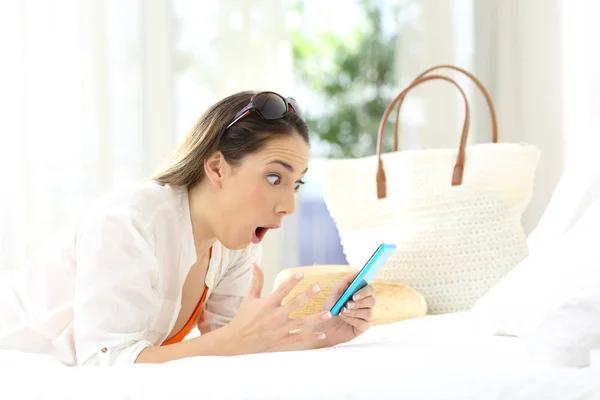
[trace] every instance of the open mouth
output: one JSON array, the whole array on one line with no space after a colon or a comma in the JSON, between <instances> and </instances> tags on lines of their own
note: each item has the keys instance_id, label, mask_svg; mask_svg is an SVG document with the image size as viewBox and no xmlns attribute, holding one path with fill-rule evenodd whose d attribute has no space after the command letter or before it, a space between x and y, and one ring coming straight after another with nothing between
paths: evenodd
<instances>
[{"instance_id":1,"label":"open mouth","mask_svg":"<svg viewBox=\"0 0 600 400\"><path fill-rule=\"evenodd\" d=\"M262 241L269 229L270 228L262 227L257 227L254 232L253 235L252 239L252 243L257 244L258 244Z\"/></svg>"},{"instance_id":2,"label":"open mouth","mask_svg":"<svg viewBox=\"0 0 600 400\"><path fill-rule=\"evenodd\" d=\"M252 243L257 244L261 242L264 238L267 233L270 229L276 229L280 228L280 225L269 225L267 226L257 227L253 233L252 238Z\"/></svg>"}]
</instances>

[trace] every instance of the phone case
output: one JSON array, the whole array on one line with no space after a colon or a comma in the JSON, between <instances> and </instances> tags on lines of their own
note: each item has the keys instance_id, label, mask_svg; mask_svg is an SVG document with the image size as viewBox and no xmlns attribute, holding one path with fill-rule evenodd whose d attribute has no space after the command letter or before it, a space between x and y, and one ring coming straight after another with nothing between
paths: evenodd
<instances>
[{"instance_id":1,"label":"phone case","mask_svg":"<svg viewBox=\"0 0 600 400\"><path fill-rule=\"evenodd\" d=\"M330 310L333 316L337 316L345 305L357 291L368 285L368 284L389 258L397 246L393 244L381 244L376 250L360 271L356 277Z\"/></svg>"}]
</instances>

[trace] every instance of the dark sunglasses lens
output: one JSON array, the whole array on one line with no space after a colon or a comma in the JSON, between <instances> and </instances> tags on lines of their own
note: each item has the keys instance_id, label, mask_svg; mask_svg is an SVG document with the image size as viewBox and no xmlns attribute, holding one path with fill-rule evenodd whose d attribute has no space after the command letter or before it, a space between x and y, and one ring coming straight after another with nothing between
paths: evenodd
<instances>
[{"instance_id":1,"label":"dark sunglasses lens","mask_svg":"<svg viewBox=\"0 0 600 400\"><path fill-rule=\"evenodd\" d=\"M295 113L303 120L304 120L304 115L302 110L298 103L297 103L295 99L291 98L289 98L288 101L290 105L294 110Z\"/></svg>"},{"instance_id":2,"label":"dark sunglasses lens","mask_svg":"<svg viewBox=\"0 0 600 400\"><path fill-rule=\"evenodd\" d=\"M277 119L283 117L287 111L286 106L284 99L277 95L272 93L259 93L254 99L254 103L257 110L262 114L263 118L268 119Z\"/></svg>"}]
</instances>

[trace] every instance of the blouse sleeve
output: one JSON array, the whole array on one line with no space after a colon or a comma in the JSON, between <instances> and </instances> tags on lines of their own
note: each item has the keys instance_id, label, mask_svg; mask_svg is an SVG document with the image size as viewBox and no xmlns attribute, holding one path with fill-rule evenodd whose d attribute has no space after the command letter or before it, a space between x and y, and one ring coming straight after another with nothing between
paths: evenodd
<instances>
[{"instance_id":1,"label":"blouse sleeve","mask_svg":"<svg viewBox=\"0 0 600 400\"><path fill-rule=\"evenodd\" d=\"M203 334L215 330L228 324L236 314L239 306L250 285L253 275L252 264L260 264L261 256L261 249L260 245L251 245L246 249L231 264L212 292L206 303L204 312L202 314L198 324L199 331Z\"/></svg>"},{"instance_id":2,"label":"blouse sleeve","mask_svg":"<svg viewBox=\"0 0 600 400\"><path fill-rule=\"evenodd\" d=\"M81 226L77 239L75 255L77 267L74 312L74 339L78 365L100 365L104 366L134 363L141 351L153 344L146 340L149 327L160 309L160 301L153 287L157 277L158 265L154 250L153 238L140 214L134 210L112 211Z\"/></svg>"}]
</instances>

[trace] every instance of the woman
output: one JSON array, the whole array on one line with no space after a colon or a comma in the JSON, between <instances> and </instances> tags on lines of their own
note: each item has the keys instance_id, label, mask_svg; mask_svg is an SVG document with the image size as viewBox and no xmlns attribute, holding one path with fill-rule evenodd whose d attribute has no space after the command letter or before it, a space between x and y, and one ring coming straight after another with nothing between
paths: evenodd
<instances>
[{"instance_id":1,"label":"woman","mask_svg":"<svg viewBox=\"0 0 600 400\"><path fill-rule=\"evenodd\" d=\"M282 301L302 278L301 274L292 277L268 296L262 299L263 274L259 267L261 242L269 230L279 228L284 217L295 212L295 195L307 170L309 150L308 129L296 102L271 92L252 93L242 92L226 98L214 105L202 116L176 152L169 167L148 182L127 191L115 193L96 202L81 220L72 234L37 253L15 277L1 308L9 311L0 324L0 348L48 354L69 365L113 365L127 363L159 363L191 356L227 355L320 348L349 341L367 330L373 315L373 288L368 286L358 292L340 315L332 318L328 311L355 275L346 277L331 293L321 313L292 320L288 316L320 291L317 285L282 306ZM195 325L202 332L198 338L183 340Z\"/></svg>"}]
</instances>

